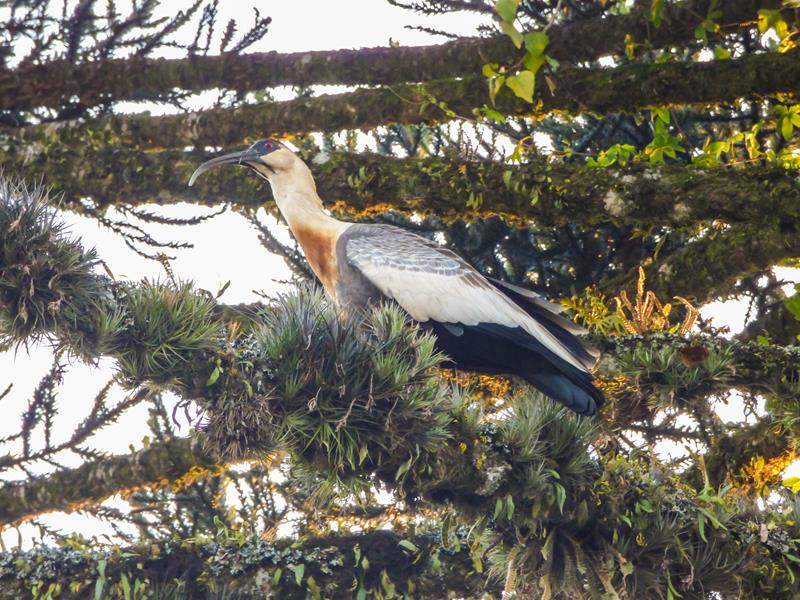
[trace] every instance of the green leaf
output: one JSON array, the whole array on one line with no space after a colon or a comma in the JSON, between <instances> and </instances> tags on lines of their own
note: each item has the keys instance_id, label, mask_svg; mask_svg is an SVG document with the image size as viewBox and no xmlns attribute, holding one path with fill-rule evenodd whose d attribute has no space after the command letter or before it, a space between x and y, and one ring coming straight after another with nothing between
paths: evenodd
<instances>
[{"instance_id":1,"label":"green leaf","mask_svg":"<svg viewBox=\"0 0 800 600\"><path fill-rule=\"evenodd\" d=\"M362 586L360 586L356 595L356 600L366 600L367 594L367 593L366 589Z\"/></svg>"},{"instance_id":2,"label":"green leaf","mask_svg":"<svg viewBox=\"0 0 800 600\"><path fill-rule=\"evenodd\" d=\"M509 37L516 48L521 48L523 41L523 37L521 33L515 27L512 22L505 21L501 21L500 26L501 30Z\"/></svg>"},{"instance_id":3,"label":"green leaf","mask_svg":"<svg viewBox=\"0 0 800 600\"><path fill-rule=\"evenodd\" d=\"M493 516L494 520L497 520L501 514L503 509L503 503L501 499L497 497L494 510L494 514Z\"/></svg>"},{"instance_id":4,"label":"green leaf","mask_svg":"<svg viewBox=\"0 0 800 600\"><path fill-rule=\"evenodd\" d=\"M543 32L532 32L524 35L523 38L526 49L531 56L540 56L544 54L544 51L549 43L549 36Z\"/></svg>"},{"instance_id":5,"label":"green leaf","mask_svg":"<svg viewBox=\"0 0 800 600\"><path fill-rule=\"evenodd\" d=\"M714 51L715 58L718 60L725 60L731 58L731 52L725 48L719 46L715 46Z\"/></svg>"},{"instance_id":6,"label":"green leaf","mask_svg":"<svg viewBox=\"0 0 800 600\"><path fill-rule=\"evenodd\" d=\"M786 308L796 319L800 320L800 293L798 293L784 300L784 304Z\"/></svg>"},{"instance_id":7,"label":"green leaf","mask_svg":"<svg viewBox=\"0 0 800 600\"><path fill-rule=\"evenodd\" d=\"M413 456L406 461L400 465L395 475L395 480L398 481L410 468L413 463Z\"/></svg>"},{"instance_id":8,"label":"green leaf","mask_svg":"<svg viewBox=\"0 0 800 600\"><path fill-rule=\"evenodd\" d=\"M653 108L651 111L654 119L666 124L670 124L670 116L669 109L664 107L659 108Z\"/></svg>"},{"instance_id":9,"label":"green leaf","mask_svg":"<svg viewBox=\"0 0 800 600\"><path fill-rule=\"evenodd\" d=\"M124 596L125 600L131 600L131 587L127 577L125 573L121 573L120 583Z\"/></svg>"},{"instance_id":10,"label":"green leaf","mask_svg":"<svg viewBox=\"0 0 800 600\"><path fill-rule=\"evenodd\" d=\"M298 565L290 565L289 568L294 572L296 584L301 587L305 569L305 564L300 564Z\"/></svg>"},{"instance_id":11,"label":"green leaf","mask_svg":"<svg viewBox=\"0 0 800 600\"><path fill-rule=\"evenodd\" d=\"M509 522L513 518L515 507L514 501L512 496L508 494L506 501L506 515Z\"/></svg>"},{"instance_id":12,"label":"green leaf","mask_svg":"<svg viewBox=\"0 0 800 600\"><path fill-rule=\"evenodd\" d=\"M785 140L789 140L792 135L794 127L790 118L782 117L780 124L780 130L782 135Z\"/></svg>"},{"instance_id":13,"label":"green leaf","mask_svg":"<svg viewBox=\"0 0 800 600\"><path fill-rule=\"evenodd\" d=\"M800 492L800 477L790 477L783 480L783 485L789 488L794 492Z\"/></svg>"},{"instance_id":14,"label":"green leaf","mask_svg":"<svg viewBox=\"0 0 800 600\"><path fill-rule=\"evenodd\" d=\"M506 81L506 86L512 90L516 96L528 102L533 102L533 95L535 83L535 77L533 73L529 71L522 71L516 75L508 77Z\"/></svg>"},{"instance_id":15,"label":"green leaf","mask_svg":"<svg viewBox=\"0 0 800 600\"><path fill-rule=\"evenodd\" d=\"M211 373L208 378L205 385L209 387L215 384L221 374L221 370L219 366L216 366Z\"/></svg>"},{"instance_id":16,"label":"green leaf","mask_svg":"<svg viewBox=\"0 0 800 600\"><path fill-rule=\"evenodd\" d=\"M278 586L279 584L282 573L282 569L280 568L276 568L275 572L273 574L272 579L271 577L273 586Z\"/></svg>"},{"instance_id":17,"label":"green leaf","mask_svg":"<svg viewBox=\"0 0 800 600\"><path fill-rule=\"evenodd\" d=\"M703 514L699 512L698 517L698 528L701 539L706 543L709 543L705 534L705 518Z\"/></svg>"},{"instance_id":18,"label":"green leaf","mask_svg":"<svg viewBox=\"0 0 800 600\"><path fill-rule=\"evenodd\" d=\"M566 490L562 484L558 483L554 484L556 492L557 502L560 514L563 514L563 510L566 498Z\"/></svg>"},{"instance_id":19,"label":"green leaf","mask_svg":"<svg viewBox=\"0 0 800 600\"><path fill-rule=\"evenodd\" d=\"M662 20L664 8L664 0L652 0L651 6L650 17L651 22L658 28L660 25Z\"/></svg>"},{"instance_id":20,"label":"green leaf","mask_svg":"<svg viewBox=\"0 0 800 600\"><path fill-rule=\"evenodd\" d=\"M398 545L414 553L418 553L419 549L414 543L408 540L402 540L398 542Z\"/></svg>"},{"instance_id":21,"label":"green leaf","mask_svg":"<svg viewBox=\"0 0 800 600\"><path fill-rule=\"evenodd\" d=\"M479 574L483 574L483 563L481 557L476 553L472 553L471 558L475 572Z\"/></svg>"},{"instance_id":22,"label":"green leaf","mask_svg":"<svg viewBox=\"0 0 800 600\"><path fill-rule=\"evenodd\" d=\"M667 575L668 579L667 580L668 593L668 597L675 598L682 598L681 594L676 590L671 580L671 576Z\"/></svg>"},{"instance_id":23,"label":"green leaf","mask_svg":"<svg viewBox=\"0 0 800 600\"><path fill-rule=\"evenodd\" d=\"M544 55L535 56L527 53L523 59L523 63L525 68L535 75L538 71L544 63L547 57Z\"/></svg>"},{"instance_id":24,"label":"green leaf","mask_svg":"<svg viewBox=\"0 0 800 600\"><path fill-rule=\"evenodd\" d=\"M316 582L313 576L309 576L306 582L307 588L311 595L314 600L321 598L321 590L319 586Z\"/></svg>"},{"instance_id":25,"label":"green leaf","mask_svg":"<svg viewBox=\"0 0 800 600\"><path fill-rule=\"evenodd\" d=\"M495 6L495 12L500 16L503 21L512 22L515 18L518 8L520 0L498 0Z\"/></svg>"}]
</instances>

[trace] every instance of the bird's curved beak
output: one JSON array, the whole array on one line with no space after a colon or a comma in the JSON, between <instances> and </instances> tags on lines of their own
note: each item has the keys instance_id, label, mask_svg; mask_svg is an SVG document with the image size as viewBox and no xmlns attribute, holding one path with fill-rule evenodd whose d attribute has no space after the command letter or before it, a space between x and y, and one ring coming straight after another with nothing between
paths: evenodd
<instances>
[{"instance_id":1,"label":"bird's curved beak","mask_svg":"<svg viewBox=\"0 0 800 600\"><path fill-rule=\"evenodd\" d=\"M249 147L247 150L231 153L210 159L199 166L193 173L188 183L189 186L192 186L198 177L206 171L218 165L235 164L246 166L251 162L258 161L259 157L257 153Z\"/></svg>"}]
</instances>

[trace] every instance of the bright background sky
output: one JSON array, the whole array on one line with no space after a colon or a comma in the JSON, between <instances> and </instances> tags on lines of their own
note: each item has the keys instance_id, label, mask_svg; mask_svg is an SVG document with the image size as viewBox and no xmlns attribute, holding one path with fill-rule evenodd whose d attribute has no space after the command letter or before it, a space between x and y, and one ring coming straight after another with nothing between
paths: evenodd
<instances>
[{"instance_id":1,"label":"bright background sky","mask_svg":"<svg viewBox=\"0 0 800 600\"><path fill-rule=\"evenodd\" d=\"M252 23L254 6L273 19L268 35L248 50L289 52L389 45L390 40L405 45L440 43L445 40L422 32L405 29L404 25L423 25L464 34L473 34L481 19L471 14L423 16L392 6L381 0L310 0L257 2L238 0L220 3L219 30L229 18L236 18L242 32ZM145 228L157 239L191 242L195 248L171 252L178 257L170 264L179 278L195 280L197 286L215 293L229 280L231 284L221 300L228 303L251 302L259 300L256 290L272 296L289 288L282 282L289 278L289 271L279 257L268 254L258 242L256 231L239 215L229 212L199 226L179 228L146 224ZM39 347L0 354L0 391L13 382L13 390L0 404L0 437L18 432L20 418L36 385L52 364L49 348ZM63 217L71 226L72 233L83 240L85 245L95 247L117 279L164 278L162 265L144 259L129 250L114 233L99 227L95 221L66 212ZM78 363L71 364L60 392L60 412L56 419L54 441L66 438L89 411L95 395L108 380L114 368L109 360L96 367ZM142 404L124 414L118 423L100 432L89 441L92 446L114 453L127 453L130 446L140 448L142 436L146 434L147 405ZM111 533L106 527L77 514L54 513L43 518L50 526L66 531L82 531L85 535ZM747 304L735 301L706 307L702 314L714 317L716 326L729 324L734 332L741 328ZM208 211L188 204L154 209L155 213L181 217L200 214ZM736 405L720 408L724 418L740 419L741 410ZM282 241L289 241L288 232L263 214ZM2 539L9 546L17 544L17 530L3 532ZM131 111L154 110L153 105L127 103L124 108ZM20 530L26 547L36 532L24 525ZM69 453L60 458L67 466L77 466L81 461ZM0 447L0 454L20 452L19 446ZM164 9L174 13L179 2L163 2ZM291 97L291 90L281 90L275 96L280 99ZM198 108L214 94L199 97ZM4 477L25 478L24 473L16 472ZM41 473L53 468L43 464Z\"/></svg>"}]
</instances>

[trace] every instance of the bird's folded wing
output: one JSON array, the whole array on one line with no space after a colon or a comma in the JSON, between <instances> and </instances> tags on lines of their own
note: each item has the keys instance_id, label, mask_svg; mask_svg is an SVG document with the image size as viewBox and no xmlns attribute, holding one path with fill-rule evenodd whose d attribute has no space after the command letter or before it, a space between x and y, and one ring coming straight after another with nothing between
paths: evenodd
<instances>
[{"instance_id":1,"label":"bird's folded wing","mask_svg":"<svg viewBox=\"0 0 800 600\"><path fill-rule=\"evenodd\" d=\"M346 231L345 254L348 264L359 272L386 296L394 300L417 321L431 321L466 325L493 324L513 328L521 328L534 337L555 355L582 370L586 368L584 362L570 351L541 323L516 304L462 259L449 250L419 236L396 227L374 226L354 226Z\"/></svg>"}]
</instances>

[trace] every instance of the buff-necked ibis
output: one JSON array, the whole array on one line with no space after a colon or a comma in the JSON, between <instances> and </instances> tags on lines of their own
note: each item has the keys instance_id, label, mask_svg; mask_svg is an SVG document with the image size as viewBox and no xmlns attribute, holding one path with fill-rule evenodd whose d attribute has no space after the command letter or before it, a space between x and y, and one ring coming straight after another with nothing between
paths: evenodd
<instances>
[{"instance_id":1,"label":"buff-necked ibis","mask_svg":"<svg viewBox=\"0 0 800 600\"><path fill-rule=\"evenodd\" d=\"M341 222L325 213L310 170L300 158L279 141L265 138L243 151L224 155L205 162L191 175L190 186L201 173L214 166L229 164L247 166L270 183L276 203L316 275L331 298L344 310L384 299L394 300L415 320L436 333L438 348L447 355L459 370L518 375L544 393L580 414L594 414L603 401L603 394L593 385L590 370L596 362L596 353L575 336L584 330L558 314L562 309L526 289L483 276L455 253L427 239L395 226Z\"/></svg>"}]
</instances>

